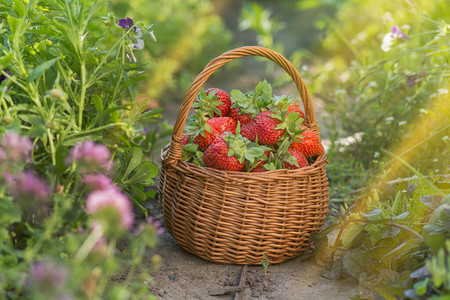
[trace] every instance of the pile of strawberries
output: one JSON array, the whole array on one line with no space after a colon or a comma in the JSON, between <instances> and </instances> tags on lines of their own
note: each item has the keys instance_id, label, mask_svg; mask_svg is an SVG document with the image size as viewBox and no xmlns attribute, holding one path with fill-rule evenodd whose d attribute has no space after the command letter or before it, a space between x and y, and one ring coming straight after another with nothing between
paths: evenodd
<instances>
[{"instance_id":1,"label":"pile of strawberries","mask_svg":"<svg viewBox=\"0 0 450 300\"><path fill-rule=\"evenodd\" d=\"M317 157L323 153L324 149L318 138L312 130L303 125L304 115L296 102L293 98L284 96L273 96L271 85L265 81L258 83L253 92L242 93L239 89L231 91L231 97L225 91L215 88L200 91L193 105L195 113L187 119L186 133L182 137L183 148L182 157L184 161L222 170L252 172L262 172L278 169L294 169L306 167L313 163Z\"/></svg>"}]
</instances>

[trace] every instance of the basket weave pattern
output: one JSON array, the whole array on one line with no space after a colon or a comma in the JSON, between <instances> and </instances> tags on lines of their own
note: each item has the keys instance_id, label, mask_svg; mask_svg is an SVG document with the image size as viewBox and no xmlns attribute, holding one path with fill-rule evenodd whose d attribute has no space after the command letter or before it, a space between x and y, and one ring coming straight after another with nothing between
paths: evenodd
<instances>
[{"instance_id":1,"label":"basket weave pattern","mask_svg":"<svg viewBox=\"0 0 450 300\"><path fill-rule=\"evenodd\" d=\"M319 231L325 220L329 200L328 181L325 168L326 155L322 154L310 167L293 170L277 170L260 173L252 173L217 170L184 162L181 158L181 139L187 116L198 92L204 83L214 71L229 61L244 56L263 56L277 63L291 76L298 89L305 111L305 124L321 137L315 118L310 95L303 80L292 64L279 54L268 49L259 47L242 47L227 52L211 61L197 77L191 86L181 106L170 145L163 150L159 189L160 200L167 230L184 249L209 261L221 263L242 264L260 264L265 253L270 263L279 263L299 255L310 246L309 238L311 233Z\"/></svg>"}]
</instances>

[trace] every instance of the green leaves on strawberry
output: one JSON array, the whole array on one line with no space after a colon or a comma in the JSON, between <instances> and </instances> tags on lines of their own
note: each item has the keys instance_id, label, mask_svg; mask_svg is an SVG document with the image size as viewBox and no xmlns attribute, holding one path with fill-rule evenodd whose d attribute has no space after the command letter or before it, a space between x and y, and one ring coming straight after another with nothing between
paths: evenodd
<instances>
[{"instance_id":1,"label":"green leaves on strawberry","mask_svg":"<svg viewBox=\"0 0 450 300\"><path fill-rule=\"evenodd\" d=\"M193 105L194 108L202 111L207 118L216 117L224 117L229 115L231 103L230 96L224 91L220 89L215 88L211 88L205 91L201 89Z\"/></svg>"},{"instance_id":2,"label":"green leaves on strawberry","mask_svg":"<svg viewBox=\"0 0 450 300\"><path fill-rule=\"evenodd\" d=\"M229 117L219 117L208 119L205 115L205 113L198 109L195 114L188 119L189 122L187 128L189 133L196 139L198 139L198 144L200 149L204 150L210 145L212 141L220 135L225 132L230 132L234 133L236 129L237 124L235 120Z\"/></svg>"},{"instance_id":3,"label":"green leaves on strawberry","mask_svg":"<svg viewBox=\"0 0 450 300\"><path fill-rule=\"evenodd\" d=\"M205 151L203 157L204 162L206 166L217 169L224 170L233 171L237 171L241 170L244 166L244 162L240 162L235 155L229 155L229 148L228 143L224 139L223 135L215 139Z\"/></svg>"},{"instance_id":4,"label":"green leaves on strawberry","mask_svg":"<svg viewBox=\"0 0 450 300\"><path fill-rule=\"evenodd\" d=\"M287 158L284 162L284 167L287 169L296 169L305 167L309 166L308 160L306 158L299 150L291 148L287 150L291 156Z\"/></svg>"},{"instance_id":5,"label":"green leaves on strawberry","mask_svg":"<svg viewBox=\"0 0 450 300\"><path fill-rule=\"evenodd\" d=\"M270 150L269 147L257 145L241 135L240 132L240 124L238 123L235 134L229 133L229 132L221 135L211 143L211 145L204 151L204 161L207 166L224 170L241 170L245 165L252 166L265 157L265 152ZM218 148L222 146L222 150Z\"/></svg>"},{"instance_id":6,"label":"green leaves on strawberry","mask_svg":"<svg viewBox=\"0 0 450 300\"><path fill-rule=\"evenodd\" d=\"M274 96L273 99L273 105L280 111L287 111L289 115L290 112L295 112L299 114L301 119L305 119L305 116L303 112L296 101L295 98L291 97L281 96Z\"/></svg>"},{"instance_id":7,"label":"green leaves on strawberry","mask_svg":"<svg viewBox=\"0 0 450 300\"><path fill-rule=\"evenodd\" d=\"M294 142L292 142L291 147L298 150L307 157L311 157L320 155L324 152L324 148L316 134L310 129L305 126L302 126L302 132L300 137L295 138Z\"/></svg>"},{"instance_id":8,"label":"green leaves on strawberry","mask_svg":"<svg viewBox=\"0 0 450 300\"><path fill-rule=\"evenodd\" d=\"M298 113L294 112L289 113L286 111L278 112L274 112L266 110L259 114L242 128L242 135L253 141L257 140L260 144L267 145L271 145L275 144L285 135L289 136L298 135L300 132L301 125L303 120Z\"/></svg>"},{"instance_id":9,"label":"green leaves on strawberry","mask_svg":"<svg viewBox=\"0 0 450 300\"><path fill-rule=\"evenodd\" d=\"M245 94L238 90L231 90L231 99L232 103L230 111L230 117L234 118L237 121L241 122L241 124L246 124L263 110L265 110L272 102L272 89L271 85L266 82L268 81L262 81L255 87L254 91L245 93Z\"/></svg>"}]
</instances>

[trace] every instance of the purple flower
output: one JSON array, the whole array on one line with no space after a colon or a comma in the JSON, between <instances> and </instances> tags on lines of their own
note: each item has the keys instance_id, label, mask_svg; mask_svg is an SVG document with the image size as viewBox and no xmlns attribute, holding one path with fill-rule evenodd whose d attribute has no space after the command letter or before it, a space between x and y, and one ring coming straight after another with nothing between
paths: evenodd
<instances>
[{"instance_id":1,"label":"purple flower","mask_svg":"<svg viewBox=\"0 0 450 300\"><path fill-rule=\"evenodd\" d=\"M113 184L112 180L108 177L102 174L89 174L85 176L84 175L83 180L89 188L90 189L94 191L97 190L104 190L110 188Z\"/></svg>"},{"instance_id":2,"label":"purple flower","mask_svg":"<svg viewBox=\"0 0 450 300\"><path fill-rule=\"evenodd\" d=\"M145 127L142 131L143 136L144 135L146 135L150 132L150 128L149 127Z\"/></svg>"},{"instance_id":3,"label":"purple flower","mask_svg":"<svg viewBox=\"0 0 450 300\"><path fill-rule=\"evenodd\" d=\"M98 212L104 208L112 208L116 210L120 217L120 223L124 228L128 229L132 226L134 219L134 215L132 211L132 206L130 201L125 195L121 193L119 189L113 186L109 188L104 190L98 190L93 192L88 196L86 206L86 211L90 214L94 214Z\"/></svg>"},{"instance_id":4,"label":"purple flower","mask_svg":"<svg viewBox=\"0 0 450 300\"><path fill-rule=\"evenodd\" d=\"M35 263L31 268L28 281L29 283L40 291L47 294L55 294L56 291L63 289L67 282L69 274L68 270L63 266L55 263L49 260L43 260Z\"/></svg>"},{"instance_id":5,"label":"purple flower","mask_svg":"<svg viewBox=\"0 0 450 300\"><path fill-rule=\"evenodd\" d=\"M130 28L134 26L134 23L132 19L128 17L125 19L119 19L118 24L118 25L124 29ZM134 30L136 31L136 27Z\"/></svg>"},{"instance_id":6,"label":"purple flower","mask_svg":"<svg viewBox=\"0 0 450 300\"><path fill-rule=\"evenodd\" d=\"M164 228L162 226L161 222L157 220L153 220L153 219L150 215L147 219L147 223L151 224L153 225L155 229L158 234L158 235L162 235L164 232Z\"/></svg>"},{"instance_id":7,"label":"purple flower","mask_svg":"<svg viewBox=\"0 0 450 300\"><path fill-rule=\"evenodd\" d=\"M110 160L111 154L109 150L105 145L97 144L90 140L83 143L78 143L71 149L69 158L68 159L68 163L77 162L80 168L80 172L84 174L95 173L101 171L108 171L112 167L112 163Z\"/></svg>"},{"instance_id":8,"label":"purple flower","mask_svg":"<svg viewBox=\"0 0 450 300\"><path fill-rule=\"evenodd\" d=\"M26 172L20 173L13 177L5 176L5 178L8 182L10 186L10 190L13 197L19 204L24 211L29 214L34 214L38 216L47 213L47 203L49 196L49 188L41 179L36 176L30 171L24 171Z\"/></svg>"},{"instance_id":9,"label":"purple flower","mask_svg":"<svg viewBox=\"0 0 450 300\"><path fill-rule=\"evenodd\" d=\"M30 139L26 137L20 135L14 132L5 133L1 142L0 143L0 161L9 160L15 163L28 160L30 158L32 149L33 149L33 145Z\"/></svg>"},{"instance_id":10,"label":"purple flower","mask_svg":"<svg viewBox=\"0 0 450 300\"><path fill-rule=\"evenodd\" d=\"M395 36L401 39L406 39L410 40L409 39L402 31L400 31L398 26L392 26L391 30L394 35Z\"/></svg>"},{"instance_id":11,"label":"purple flower","mask_svg":"<svg viewBox=\"0 0 450 300\"><path fill-rule=\"evenodd\" d=\"M0 74L0 84L8 78L8 77L2 74ZM8 74L10 77L11 73L9 69L5 69L4 72ZM9 88L7 86L6 88L6 92L8 92Z\"/></svg>"}]
</instances>

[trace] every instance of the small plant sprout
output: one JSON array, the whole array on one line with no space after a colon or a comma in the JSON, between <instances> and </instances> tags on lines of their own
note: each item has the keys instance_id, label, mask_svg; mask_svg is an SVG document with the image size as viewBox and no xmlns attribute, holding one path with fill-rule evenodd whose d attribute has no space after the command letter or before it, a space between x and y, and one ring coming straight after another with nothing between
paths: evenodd
<instances>
[{"instance_id":1,"label":"small plant sprout","mask_svg":"<svg viewBox=\"0 0 450 300\"><path fill-rule=\"evenodd\" d=\"M261 262L262 265L264 269L264 275L268 274L267 273L267 271L269 264L270 264L268 259L266 255L264 254L263 253L263 258Z\"/></svg>"}]
</instances>

